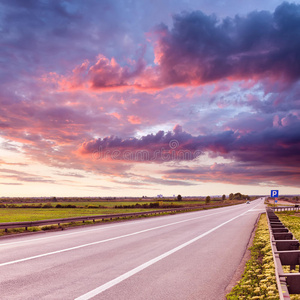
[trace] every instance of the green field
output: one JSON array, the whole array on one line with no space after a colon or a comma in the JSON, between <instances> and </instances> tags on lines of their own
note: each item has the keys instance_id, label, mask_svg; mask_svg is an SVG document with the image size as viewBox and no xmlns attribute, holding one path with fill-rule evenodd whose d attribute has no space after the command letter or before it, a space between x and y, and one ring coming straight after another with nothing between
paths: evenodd
<instances>
[{"instance_id":1,"label":"green field","mask_svg":"<svg viewBox=\"0 0 300 300\"><path fill-rule=\"evenodd\" d=\"M82 216L97 215L107 214L130 213L135 212L148 211L152 209L91 209L85 208L69 209L47 208L49 209L39 208L32 209L24 208L0 208L0 223L9 222L34 221L41 220L54 219L76 217Z\"/></svg>"},{"instance_id":2,"label":"green field","mask_svg":"<svg viewBox=\"0 0 300 300\"><path fill-rule=\"evenodd\" d=\"M120 199L116 199L112 201L83 201L87 198L79 199L74 199L74 201L45 201L50 199L30 199L19 198L15 199L8 199L0 201L0 223L15 222L22 222L79 217L84 216L117 214L143 212L173 208L195 207L199 206L199 209L209 209L226 205L236 205L245 201L226 201L222 202L217 200L212 200L209 204L205 204L205 201L197 199L186 201L174 201L170 200L150 201L125 201ZM29 227L27 231L34 231L55 229L72 226L86 225L94 222L87 221L85 222L73 222L60 226L56 225L36 227ZM26 228L15 228L17 229L0 230L0 236L13 233L24 232ZM136 217L126 217L131 219ZM108 218L105 222L110 221ZM139 215L137 218L143 217ZM100 220L95 222L102 222ZM163 214L169 214L167 212Z\"/></svg>"},{"instance_id":3,"label":"green field","mask_svg":"<svg viewBox=\"0 0 300 300\"><path fill-rule=\"evenodd\" d=\"M157 210L180 207L188 207L205 206L206 208L210 208L215 204L221 204L220 201L211 201L210 205L206 205L204 200L194 200L190 201L130 201L92 201L94 202L83 201L47 202L18 202L0 203L0 223L9 222L32 221L75 217L93 215L99 215L125 213L140 212L152 210ZM240 201L233 201L236 203L227 202L222 204L236 204ZM142 207L140 206L147 205L147 207ZM140 207L134 207L139 204ZM125 206L133 206L131 207L123 207Z\"/></svg>"}]
</instances>

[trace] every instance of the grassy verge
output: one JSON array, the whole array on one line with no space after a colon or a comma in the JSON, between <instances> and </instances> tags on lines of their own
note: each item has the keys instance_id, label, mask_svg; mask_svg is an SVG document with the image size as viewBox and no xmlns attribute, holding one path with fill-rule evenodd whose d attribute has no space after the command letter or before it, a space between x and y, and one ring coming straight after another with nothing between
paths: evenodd
<instances>
[{"instance_id":1,"label":"grassy verge","mask_svg":"<svg viewBox=\"0 0 300 300\"><path fill-rule=\"evenodd\" d=\"M162 201L156 202L159 204L156 208L151 207L147 208L143 207L138 208L134 205L140 202L122 201L124 202L101 202L101 206L96 202L63 202L63 204L55 202L50 202L45 204L37 203L14 203L4 204L0 205L0 223L11 222L33 221L53 219L67 218L84 216L99 215L118 214L122 213L145 212L152 210L161 210L167 208ZM216 208L222 206L239 204L239 201L221 203L215 203L213 202L208 205L203 205L203 203L199 201L193 201L194 205L192 205L186 201L174 201L174 204L186 204L181 206L184 207L198 206L194 203L202 204L202 205L192 210L203 210ZM86 222L75 222L59 225L44 226L28 228L28 231L35 231L46 230L91 224L92 222L84 221ZM95 223L107 222L140 218L149 217L149 215L142 215L144 216L127 217L109 220L108 218L103 221L99 220ZM15 233L25 232L25 228L19 228L15 229L8 229L8 231L0 230L0 236ZM170 214L175 214L173 213L167 212L159 215ZM118 208L118 204L122 204L122 208ZM184 213L179 211L175 213ZM106 207L102 207L104 203Z\"/></svg>"},{"instance_id":2,"label":"grassy verge","mask_svg":"<svg viewBox=\"0 0 300 300\"><path fill-rule=\"evenodd\" d=\"M251 252L251 259L247 262L243 277L227 296L227 299L233 300L242 299L279 299L278 291L276 286L275 271L269 238L269 234L266 215L262 215L258 225L252 247L250 248ZM300 213L292 212L283 212L277 213L280 219L293 234L296 239L300 240ZM300 295L290 295L291 300L300 300ZM284 266L285 272L290 272L289 266ZM297 267L296 269L297 273L299 270Z\"/></svg>"},{"instance_id":3,"label":"grassy verge","mask_svg":"<svg viewBox=\"0 0 300 300\"><path fill-rule=\"evenodd\" d=\"M8 229L6 232L4 229L0 231L0 236L9 235L17 233L30 232L42 231L53 230L62 230L65 228L79 226L83 226L95 224L120 221L145 218L153 217L153 215L149 215L143 214L144 215L134 216L129 216L113 218L113 217L106 218L93 221L86 221L82 222L82 221L77 222L63 223L59 225L54 224L52 225L47 225L33 227L29 227L26 231L24 227L22 228L16 228ZM177 212L160 212L160 216L166 215L175 214L185 213L185 211L179 211ZM127 210L122 209L121 212L122 213ZM132 208L130 211L128 210L127 212L133 212ZM193 209L195 210L189 210L191 211L195 211L199 209ZM211 208L207 208L207 209L211 209L214 207L209 207ZM142 212L146 212L145 208ZM21 209L17 209L18 212ZM116 213L116 210L114 210L114 213Z\"/></svg>"},{"instance_id":4,"label":"grassy verge","mask_svg":"<svg viewBox=\"0 0 300 300\"><path fill-rule=\"evenodd\" d=\"M30 209L24 208L11 208L9 209L0 209L0 223L9 222L33 221L53 219L66 218L75 217L96 215L109 214L128 213L139 212L146 212L152 209L97 209L79 208L75 209L59 208L47 208L49 209L39 208Z\"/></svg>"},{"instance_id":5,"label":"grassy verge","mask_svg":"<svg viewBox=\"0 0 300 300\"><path fill-rule=\"evenodd\" d=\"M81 207L78 206L69 208L58 208L53 205L53 203L49 203L50 207L39 208L35 207L35 208L30 207L24 208L20 207L12 207L0 208L0 223L10 222L33 221L64 218L73 217L86 216L108 214L117 214L126 213L141 212L145 212L153 210L158 210L169 209L163 206L159 206L154 208L137 208L133 207L127 208L115 208L111 207L107 208L99 207L95 206ZM199 209L210 209L219 207L218 205L210 204L210 205L199 207ZM190 207L188 206L181 206L184 207ZM125 203L127 205L131 204Z\"/></svg>"},{"instance_id":6,"label":"grassy verge","mask_svg":"<svg viewBox=\"0 0 300 300\"><path fill-rule=\"evenodd\" d=\"M244 273L241 279L238 283L226 297L229 300L252 299L279 299L278 291L276 285L275 270L269 237L269 233L266 214L262 214L258 223L252 247L250 248L251 252L251 258L246 264Z\"/></svg>"}]
</instances>

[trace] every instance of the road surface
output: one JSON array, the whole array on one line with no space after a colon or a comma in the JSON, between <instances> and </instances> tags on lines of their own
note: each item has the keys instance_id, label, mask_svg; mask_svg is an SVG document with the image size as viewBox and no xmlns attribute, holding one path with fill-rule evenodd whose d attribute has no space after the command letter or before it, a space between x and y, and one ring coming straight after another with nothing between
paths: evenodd
<instances>
[{"instance_id":1,"label":"road surface","mask_svg":"<svg viewBox=\"0 0 300 300\"><path fill-rule=\"evenodd\" d=\"M29 299L33 300L40 299L61 300L74 299L78 300L97 299L113 300L144 299L158 300L165 299L181 299L213 300L224 299L224 292L242 258L259 213L265 210L263 200L259 199L247 204L202 211L135 220L125 222L72 229L58 232L39 233L32 235L13 237L0 240L0 298L6 300Z\"/></svg>"}]
</instances>

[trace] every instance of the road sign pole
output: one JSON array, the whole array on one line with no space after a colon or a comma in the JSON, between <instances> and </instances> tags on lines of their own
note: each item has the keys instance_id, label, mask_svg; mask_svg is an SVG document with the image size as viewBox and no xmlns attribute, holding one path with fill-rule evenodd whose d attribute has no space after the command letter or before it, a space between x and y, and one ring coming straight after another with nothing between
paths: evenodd
<instances>
[{"instance_id":1,"label":"road sign pole","mask_svg":"<svg viewBox=\"0 0 300 300\"><path fill-rule=\"evenodd\" d=\"M274 210L275 208L275 203L277 203L277 199L279 199L276 197L279 197L279 190L271 190L271 198L274 198Z\"/></svg>"}]
</instances>

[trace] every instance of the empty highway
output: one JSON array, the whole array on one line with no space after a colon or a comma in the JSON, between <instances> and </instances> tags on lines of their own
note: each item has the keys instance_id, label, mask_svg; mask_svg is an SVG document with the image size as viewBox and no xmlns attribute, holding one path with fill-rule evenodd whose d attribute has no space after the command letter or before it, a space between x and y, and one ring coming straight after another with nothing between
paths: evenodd
<instances>
[{"instance_id":1,"label":"empty highway","mask_svg":"<svg viewBox=\"0 0 300 300\"><path fill-rule=\"evenodd\" d=\"M202 211L135 220L73 229L61 231L11 237L0 240L0 291L1 299L8 300L43 299L58 300L74 299L78 300L97 299L113 300L126 299L169 299L173 300L180 299L215 300L224 299L224 292L242 258L259 213L265 210L263 200L259 199L247 204Z\"/></svg>"}]
</instances>

